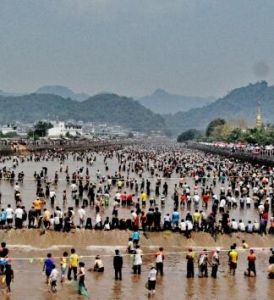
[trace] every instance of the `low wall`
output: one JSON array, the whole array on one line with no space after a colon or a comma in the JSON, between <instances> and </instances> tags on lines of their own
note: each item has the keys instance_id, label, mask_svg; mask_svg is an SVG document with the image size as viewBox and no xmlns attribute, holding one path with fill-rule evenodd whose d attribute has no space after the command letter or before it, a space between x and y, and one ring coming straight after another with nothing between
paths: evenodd
<instances>
[{"instance_id":1,"label":"low wall","mask_svg":"<svg viewBox=\"0 0 274 300\"><path fill-rule=\"evenodd\" d=\"M260 154L254 154L238 150L228 149L219 148L214 146L205 145L197 143L189 143L191 144L187 144L187 148L194 149L202 151L209 153L220 155L222 156L235 158L243 161L247 161L254 164L258 164L269 165L274 166L274 157Z\"/></svg>"}]
</instances>

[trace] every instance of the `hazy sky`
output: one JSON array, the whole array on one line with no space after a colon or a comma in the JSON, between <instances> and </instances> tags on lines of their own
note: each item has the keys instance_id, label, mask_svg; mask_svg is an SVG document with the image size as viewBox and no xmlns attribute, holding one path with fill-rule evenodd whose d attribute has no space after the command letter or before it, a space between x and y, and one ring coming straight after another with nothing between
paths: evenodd
<instances>
[{"instance_id":1,"label":"hazy sky","mask_svg":"<svg viewBox=\"0 0 274 300\"><path fill-rule=\"evenodd\" d=\"M44 84L58 84L65 85L77 91L84 91L92 94L102 91L110 91L129 96L138 96L148 94L160 87L172 92L188 95L219 96L234 88L263 79L273 83L274 69L274 0L113 0L0 0L0 89L8 91L32 91Z\"/></svg>"}]
</instances>

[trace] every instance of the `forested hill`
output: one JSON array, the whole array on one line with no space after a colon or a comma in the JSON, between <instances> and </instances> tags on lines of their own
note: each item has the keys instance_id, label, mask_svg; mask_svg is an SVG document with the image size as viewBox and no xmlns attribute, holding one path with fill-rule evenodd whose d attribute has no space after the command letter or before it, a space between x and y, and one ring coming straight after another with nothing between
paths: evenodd
<instances>
[{"instance_id":1,"label":"forested hill","mask_svg":"<svg viewBox=\"0 0 274 300\"><path fill-rule=\"evenodd\" d=\"M190 110L186 112L180 112L173 115L166 115L165 117L167 125L173 134L178 134L188 129L194 128L199 129L205 129L205 128L209 122L217 118L221 118L228 120L245 119L250 126L255 126L257 102L260 101L262 110L263 120L266 123L274 123L274 86L268 86L266 82L262 80L262 82L251 84L245 87L238 88L233 90L224 97L219 99L212 103L203 107Z\"/></svg>"},{"instance_id":2,"label":"forested hill","mask_svg":"<svg viewBox=\"0 0 274 300\"><path fill-rule=\"evenodd\" d=\"M91 96L85 93L76 93L69 88L64 86L58 85L46 85L48 86L43 86L37 89L34 93L39 94L51 94L60 96L64 98L69 98L73 100L82 101L83 101L89 98Z\"/></svg>"},{"instance_id":3,"label":"forested hill","mask_svg":"<svg viewBox=\"0 0 274 300\"><path fill-rule=\"evenodd\" d=\"M29 95L10 97L0 96L0 123L3 124L13 121L32 122L43 119L53 119L66 120L70 119L88 121L106 122L113 124L121 125L130 129L144 132L148 132L154 130L166 133L165 121L161 116L154 113L137 102L130 98L123 97L113 94L101 94L91 97L83 102L79 102L69 99L65 99L57 95L45 94L31 94Z\"/></svg>"}]
</instances>

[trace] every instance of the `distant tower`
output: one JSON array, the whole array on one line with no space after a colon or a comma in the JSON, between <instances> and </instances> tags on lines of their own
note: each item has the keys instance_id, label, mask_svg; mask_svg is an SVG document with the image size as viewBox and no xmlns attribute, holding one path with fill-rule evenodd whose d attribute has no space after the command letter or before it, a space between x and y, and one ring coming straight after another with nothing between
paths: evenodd
<instances>
[{"instance_id":1,"label":"distant tower","mask_svg":"<svg viewBox=\"0 0 274 300\"><path fill-rule=\"evenodd\" d=\"M257 104L257 108L256 121L256 127L257 129L261 129L263 125L262 119L261 108L261 104L258 100Z\"/></svg>"}]
</instances>

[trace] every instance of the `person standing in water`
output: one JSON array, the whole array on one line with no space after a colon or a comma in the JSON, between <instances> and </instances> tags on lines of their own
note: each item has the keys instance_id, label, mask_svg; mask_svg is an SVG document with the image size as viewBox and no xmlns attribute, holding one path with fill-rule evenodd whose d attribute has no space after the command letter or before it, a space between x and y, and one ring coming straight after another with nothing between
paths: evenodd
<instances>
[{"instance_id":1,"label":"person standing in water","mask_svg":"<svg viewBox=\"0 0 274 300\"><path fill-rule=\"evenodd\" d=\"M148 275L148 296L150 296L155 294L156 286L156 279L157 273L156 269L154 265L152 265Z\"/></svg>"},{"instance_id":2,"label":"person standing in water","mask_svg":"<svg viewBox=\"0 0 274 300\"><path fill-rule=\"evenodd\" d=\"M77 278L77 269L79 261L79 257L74 248L71 249L71 254L69 259L69 263L68 276L67 275L69 282L72 279L71 274L73 271L74 275L74 279L76 282Z\"/></svg>"},{"instance_id":3,"label":"person standing in water","mask_svg":"<svg viewBox=\"0 0 274 300\"><path fill-rule=\"evenodd\" d=\"M63 284L65 280L65 277L67 269L67 263L68 253L66 252L64 252L62 257L60 259L61 275L61 284Z\"/></svg>"},{"instance_id":4,"label":"person standing in water","mask_svg":"<svg viewBox=\"0 0 274 300\"><path fill-rule=\"evenodd\" d=\"M246 276L247 275L249 277L253 276L256 277L256 267L255 263L256 259L256 256L253 249L250 249L249 254L247 258L248 262L248 267Z\"/></svg>"},{"instance_id":5,"label":"person standing in water","mask_svg":"<svg viewBox=\"0 0 274 300\"><path fill-rule=\"evenodd\" d=\"M123 258L120 254L119 250L117 248L115 251L115 256L113 258L113 265L115 272L115 280L122 280L122 272L123 262Z\"/></svg>"},{"instance_id":6,"label":"person standing in water","mask_svg":"<svg viewBox=\"0 0 274 300\"><path fill-rule=\"evenodd\" d=\"M229 253L229 260L230 270L230 274L231 272L234 277L235 275L236 269L237 269L238 253L236 250L236 246L234 245L232 245L231 250Z\"/></svg>"},{"instance_id":7,"label":"person standing in water","mask_svg":"<svg viewBox=\"0 0 274 300\"><path fill-rule=\"evenodd\" d=\"M165 256L164 255L164 250L161 246L155 256L156 258L156 264L157 276L159 273L162 277L163 275L163 268Z\"/></svg>"},{"instance_id":8,"label":"person standing in water","mask_svg":"<svg viewBox=\"0 0 274 300\"><path fill-rule=\"evenodd\" d=\"M211 263L212 268L211 277L215 278L216 280L217 276L218 268L220 264L219 254L220 250L219 248L216 248L216 251L214 251L212 256Z\"/></svg>"},{"instance_id":9,"label":"person standing in water","mask_svg":"<svg viewBox=\"0 0 274 300\"><path fill-rule=\"evenodd\" d=\"M187 266L187 278L194 278L194 260L195 254L192 250L191 247L188 251L187 256L186 254Z\"/></svg>"},{"instance_id":10,"label":"person standing in water","mask_svg":"<svg viewBox=\"0 0 274 300\"><path fill-rule=\"evenodd\" d=\"M87 295L87 290L85 284L85 263L83 262L79 262L79 268L77 276L78 274L78 291L79 295Z\"/></svg>"},{"instance_id":11,"label":"person standing in water","mask_svg":"<svg viewBox=\"0 0 274 300\"><path fill-rule=\"evenodd\" d=\"M53 254L49 253L48 252L47 257L44 261L43 270L45 272L46 276L46 282L48 285L49 281L49 278L53 268L54 264L52 257L52 255Z\"/></svg>"},{"instance_id":12,"label":"person standing in water","mask_svg":"<svg viewBox=\"0 0 274 300\"><path fill-rule=\"evenodd\" d=\"M59 273L55 265L53 265L52 268L52 270L49 277L49 282L51 290L52 293L56 293L57 291L57 281Z\"/></svg>"},{"instance_id":13,"label":"person standing in water","mask_svg":"<svg viewBox=\"0 0 274 300\"><path fill-rule=\"evenodd\" d=\"M14 272L10 264L6 264L5 269L5 273L4 271L5 276L5 280L7 289L7 292L10 293L11 291L11 290L10 286L12 281L14 281Z\"/></svg>"},{"instance_id":14,"label":"person standing in water","mask_svg":"<svg viewBox=\"0 0 274 300\"><path fill-rule=\"evenodd\" d=\"M269 272L268 277L270 279L274 279L274 248L272 248L270 249L271 253L271 257L270 255L269 259L268 274Z\"/></svg>"}]
</instances>

